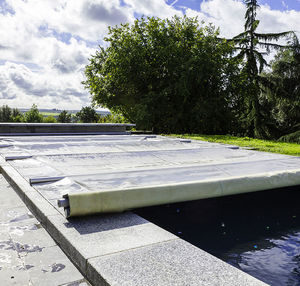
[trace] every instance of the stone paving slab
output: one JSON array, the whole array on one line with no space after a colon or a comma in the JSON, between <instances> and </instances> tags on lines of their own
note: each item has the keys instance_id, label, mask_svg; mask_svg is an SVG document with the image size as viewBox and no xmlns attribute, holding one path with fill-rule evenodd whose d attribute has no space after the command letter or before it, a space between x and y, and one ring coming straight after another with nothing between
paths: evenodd
<instances>
[{"instance_id":1,"label":"stone paving slab","mask_svg":"<svg viewBox=\"0 0 300 286\"><path fill-rule=\"evenodd\" d=\"M93 216L82 218L75 218L68 220L61 215L51 216L48 217L49 221L46 226L48 230L55 238L64 249L68 249L74 259L81 269L86 269L86 263L87 259L94 257L132 249L138 247L170 240L178 238L176 236L151 223L135 214L128 212L129 213L100 216Z\"/></svg>"},{"instance_id":2,"label":"stone paving slab","mask_svg":"<svg viewBox=\"0 0 300 286\"><path fill-rule=\"evenodd\" d=\"M49 286L68 285L80 285L85 286L89 285L82 275L57 245L40 223L31 213L13 189L9 185L0 173L0 270L0 285L37 286L45 285Z\"/></svg>"},{"instance_id":3,"label":"stone paving slab","mask_svg":"<svg viewBox=\"0 0 300 286\"><path fill-rule=\"evenodd\" d=\"M14 189L18 194L20 198L24 201L26 205L35 216L39 218L39 220L43 222L47 220L47 216L54 215L58 214L56 208L52 205L38 192L31 186L29 185L28 181L19 174L12 166L8 165L0 165L0 170L7 181Z\"/></svg>"},{"instance_id":4,"label":"stone paving slab","mask_svg":"<svg viewBox=\"0 0 300 286\"><path fill-rule=\"evenodd\" d=\"M11 189L10 191L11 187L7 181L6 181L2 175L0 175L0 189L1 187L0 196L1 208L5 207L9 207L10 208L13 206L17 207L20 206L24 206L24 204L17 194L13 191L12 193ZM11 195L7 195L7 192L11 193L9 194Z\"/></svg>"},{"instance_id":5,"label":"stone paving slab","mask_svg":"<svg viewBox=\"0 0 300 286\"><path fill-rule=\"evenodd\" d=\"M0 222L2 227L5 225L30 219L34 217L29 211L24 204L21 206L2 206L0 201L1 210L0 215ZM0 191L1 193L1 188Z\"/></svg>"},{"instance_id":6,"label":"stone paving slab","mask_svg":"<svg viewBox=\"0 0 300 286\"><path fill-rule=\"evenodd\" d=\"M88 261L88 278L92 281L101 281L98 285L109 285L113 286L124 285L128 286L149 285L158 285L171 286L175 285L190 286L215 286L219 285L242 286L262 286L266 284L256 279L225 263L213 256L180 239L152 245L114 254L93 258ZM101 271L101 277L98 276Z\"/></svg>"},{"instance_id":7,"label":"stone paving slab","mask_svg":"<svg viewBox=\"0 0 300 286\"><path fill-rule=\"evenodd\" d=\"M43 285L48 286L55 285L70 284L73 282L83 282L83 278L82 274L78 271L58 246L44 248L42 252L37 252L29 253L25 258L25 262L30 272L30 279L34 285Z\"/></svg>"}]
</instances>

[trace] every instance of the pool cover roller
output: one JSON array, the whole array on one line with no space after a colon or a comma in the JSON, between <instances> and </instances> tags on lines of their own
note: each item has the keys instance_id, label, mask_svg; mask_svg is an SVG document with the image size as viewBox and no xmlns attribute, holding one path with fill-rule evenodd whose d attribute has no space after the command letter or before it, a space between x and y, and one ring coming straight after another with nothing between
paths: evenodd
<instances>
[{"instance_id":1,"label":"pool cover roller","mask_svg":"<svg viewBox=\"0 0 300 286\"><path fill-rule=\"evenodd\" d=\"M300 169L296 170L269 172L256 175L240 176L221 179L213 179L180 183L142 187L137 187L125 189L116 189L104 191L82 192L66 194L63 200L59 200L59 206L64 207L65 213L67 217L88 215L98 213L107 213L120 212L136 208L171 203L189 201L208 198L265 190L291 186L300 185Z\"/></svg>"}]
</instances>

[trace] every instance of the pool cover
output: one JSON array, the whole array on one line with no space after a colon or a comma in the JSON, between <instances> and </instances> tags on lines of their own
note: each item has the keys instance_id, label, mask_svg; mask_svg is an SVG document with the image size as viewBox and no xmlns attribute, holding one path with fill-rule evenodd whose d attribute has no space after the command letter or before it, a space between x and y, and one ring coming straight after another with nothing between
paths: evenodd
<instances>
[{"instance_id":1,"label":"pool cover","mask_svg":"<svg viewBox=\"0 0 300 286\"><path fill-rule=\"evenodd\" d=\"M277 188L296 185L300 185L300 157L294 157L276 154L260 152L239 148L235 146L159 136L135 135L95 135L69 136L36 136L4 137L0 138L0 153L30 184L57 208L57 200L64 208L67 216L76 216L96 213L117 212L140 207L208 198Z\"/></svg>"}]
</instances>

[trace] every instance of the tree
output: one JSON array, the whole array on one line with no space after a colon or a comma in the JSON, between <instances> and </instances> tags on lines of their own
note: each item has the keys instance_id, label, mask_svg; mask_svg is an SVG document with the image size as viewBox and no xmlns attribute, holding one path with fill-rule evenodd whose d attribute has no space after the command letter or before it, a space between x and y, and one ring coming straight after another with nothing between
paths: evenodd
<instances>
[{"instance_id":1,"label":"tree","mask_svg":"<svg viewBox=\"0 0 300 286\"><path fill-rule=\"evenodd\" d=\"M270 83L260 76L260 74L267 63L263 56L269 53L271 48L276 50L289 47L289 45L282 45L275 42L283 38L289 37L290 38L297 42L297 38L294 32L290 31L279 33L259 33L256 31L260 22L256 18L257 14L257 10L259 7L257 0L244 0L247 7L245 18L244 32L236 36L231 40L236 44L236 48L239 52L237 58L245 59L245 63L243 71L246 81L246 86L247 92L245 95L245 99L244 122L245 122L247 135L253 137L270 137L270 129L272 124L269 124L268 119L270 115L268 106L265 103L260 96L265 86L271 87ZM264 52L263 52L259 49L264 49Z\"/></svg>"},{"instance_id":2,"label":"tree","mask_svg":"<svg viewBox=\"0 0 300 286\"><path fill-rule=\"evenodd\" d=\"M96 110L94 108L87 106L86 107L82 107L82 108L76 115L82 123L83 122L88 123L97 122L98 120L98 116Z\"/></svg>"},{"instance_id":3,"label":"tree","mask_svg":"<svg viewBox=\"0 0 300 286\"><path fill-rule=\"evenodd\" d=\"M238 60L231 57L232 45L226 41L218 38L218 31L212 26L200 25L197 19L185 17L183 18L175 17L170 20L163 20L153 17L137 19L133 25L125 24L118 27L109 28L109 36L104 40L108 43L106 48L102 47L92 56L85 70L86 79L83 83L93 97L93 102L124 116L125 120L137 124L137 128L152 130L156 132L189 132L222 133L228 132L233 120L230 109L232 98L236 95L233 83L239 75Z\"/></svg>"},{"instance_id":4,"label":"tree","mask_svg":"<svg viewBox=\"0 0 300 286\"><path fill-rule=\"evenodd\" d=\"M11 120L12 112L11 108L7 105L3 105L0 109L0 122L10 122Z\"/></svg>"},{"instance_id":5,"label":"tree","mask_svg":"<svg viewBox=\"0 0 300 286\"><path fill-rule=\"evenodd\" d=\"M100 116L98 122L99 123L126 123L126 121L123 115L114 113L113 112L110 114L108 114L104 116Z\"/></svg>"},{"instance_id":6,"label":"tree","mask_svg":"<svg viewBox=\"0 0 300 286\"><path fill-rule=\"evenodd\" d=\"M74 123L78 123L79 121L79 119L77 115L78 113L74 114L71 114L71 122Z\"/></svg>"},{"instance_id":7,"label":"tree","mask_svg":"<svg viewBox=\"0 0 300 286\"><path fill-rule=\"evenodd\" d=\"M43 116L39 111L36 104L33 104L31 108L28 112L25 113L25 121L29 123L39 123L43 122Z\"/></svg>"},{"instance_id":8,"label":"tree","mask_svg":"<svg viewBox=\"0 0 300 286\"><path fill-rule=\"evenodd\" d=\"M272 102L272 113L276 121L276 125L278 128L277 133L277 137L285 135L282 139L286 141L293 141L300 142L300 45L298 49L287 49L279 51L271 63L272 70L264 75L271 84L272 82L273 88L266 90L266 97Z\"/></svg>"},{"instance_id":9,"label":"tree","mask_svg":"<svg viewBox=\"0 0 300 286\"><path fill-rule=\"evenodd\" d=\"M24 117L22 113L16 108L11 109L8 105L3 105L0 109L0 122L22 122L24 121Z\"/></svg>"},{"instance_id":10,"label":"tree","mask_svg":"<svg viewBox=\"0 0 300 286\"><path fill-rule=\"evenodd\" d=\"M17 108L13 108L15 109L12 109L11 121L16 122L23 122L25 121L24 116Z\"/></svg>"},{"instance_id":11,"label":"tree","mask_svg":"<svg viewBox=\"0 0 300 286\"><path fill-rule=\"evenodd\" d=\"M11 114L12 118L13 117L21 116L23 114L18 110L20 109L14 108L13 107Z\"/></svg>"},{"instance_id":12,"label":"tree","mask_svg":"<svg viewBox=\"0 0 300 286\"><path fill-rule=\"evenodd\" d=\"M51 115L44 117L43 120L44 123L56 123L57 122L56 118Z\"/></svg>"},{"instance_id":13,"label":"tree","mask_svg":"<svg viewBox=\"0 0 300 286\"><path fill-rule=\"evenodd\" d=\"M59 115L57 121L63 123L70 123L71 121L71 114L69 113L65 110L63 110Z\"/></svg>"}]
</instances>

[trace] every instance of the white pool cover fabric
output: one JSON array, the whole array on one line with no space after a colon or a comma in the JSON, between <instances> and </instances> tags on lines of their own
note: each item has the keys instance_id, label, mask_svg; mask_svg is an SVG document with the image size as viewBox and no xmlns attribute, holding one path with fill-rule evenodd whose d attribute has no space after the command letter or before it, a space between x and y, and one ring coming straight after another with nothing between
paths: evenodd
<instances>
[{"instance_id":1,"label":"white pool cover fabric","mask_svg":"<svg viewBox=\"0 0 300 286\"><path fill-rule=\"evenodd\" d=\"M0 152L17 171L32 183L33 187L55 206L56 201L66 195L69 201L68 216L74 216L105 212L117 212L140 207L177 202L257 191L296 185L300 185L300 157L294 157L242 149L227 145L197 141L186 142L179 139L159 136L129 135L86 135L82 136L46 136L6 137L0 138Z\"/></svg>"}]
</instances>

